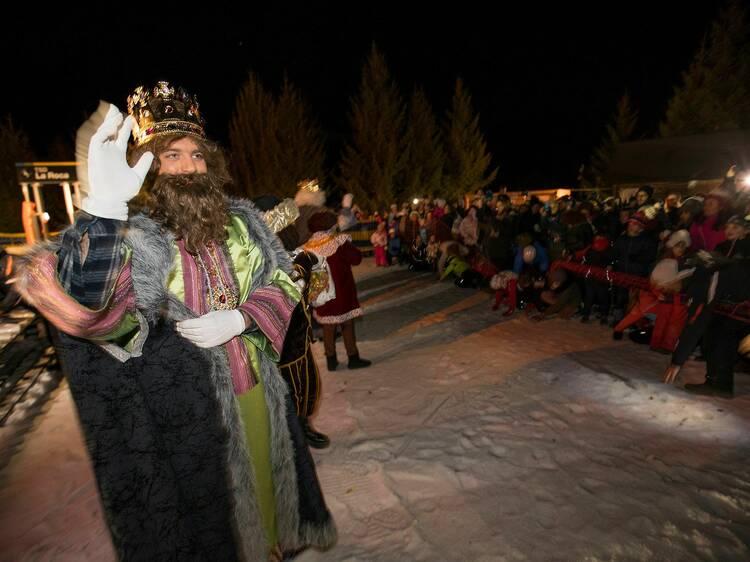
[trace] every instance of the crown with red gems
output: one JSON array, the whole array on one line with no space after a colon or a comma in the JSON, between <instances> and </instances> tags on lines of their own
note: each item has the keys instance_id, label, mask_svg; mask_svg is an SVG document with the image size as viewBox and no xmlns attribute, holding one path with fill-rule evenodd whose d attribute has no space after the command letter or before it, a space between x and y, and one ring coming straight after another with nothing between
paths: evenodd
<instances>
[{"instance_id":1,"label":"crown with red gems","mask_svg":"<svg viewBox=\"0 0 750 562\"><path fill-rule=\"evenodd\" d=\"M190 135L198 138L205 139L204 122L200 114L197 99L182 88L176 88L164 81L159 81L151 90L139 85L127 99L128 107L128 113L134 117L135 123L133 130L133 136L137 147L156 137L175 134Z\"/></svg>"}]
</instances>

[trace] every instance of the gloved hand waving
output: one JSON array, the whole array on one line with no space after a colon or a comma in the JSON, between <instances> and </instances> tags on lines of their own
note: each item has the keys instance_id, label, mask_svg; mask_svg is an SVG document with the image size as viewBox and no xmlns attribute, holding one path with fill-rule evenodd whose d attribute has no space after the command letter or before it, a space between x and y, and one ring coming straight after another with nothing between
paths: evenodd
<instances>
[{"instance_id":1,"label":"gloved hand waving","mask_svg":"<svg viewBox=\"0 0 750 562\"><path fill-rule=\"evenodd\" d=\"M82 209L93 216L122 220L127 220L128 212L127 203L138 193L154 159L152 152L145 152L133 169L128 165L126 156L128 141L134 125L134 118L130 115L123 121L122 115L116 106L110 105L106 118L90 140L88 158L89 193L82 203Z\"/></svg>"}]
</instances>

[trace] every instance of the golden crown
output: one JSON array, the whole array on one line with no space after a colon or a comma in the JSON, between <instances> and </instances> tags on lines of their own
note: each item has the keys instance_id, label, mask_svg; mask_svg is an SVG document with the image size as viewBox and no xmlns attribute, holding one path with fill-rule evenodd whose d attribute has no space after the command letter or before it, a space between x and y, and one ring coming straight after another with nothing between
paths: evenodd
<instances>
[{"instance_id":1,"label":"golden crown","mask_svg":"<svg viewBox=\"0 0 750 562\"><path fill-rule=\"evenodd\" d=\"M320 191L320 187L317 178L311 179L305 179L298 182L297 185L298 190L314 193Z\"/></svg>"},{"instance_id":2,"label":"golden crown","mask_svg":"<svg viewBox=\"0 0 750 562\"><path fill-rule=\"evenodd\" d=\"M165 135L189 135L205 139L204 122L201 116L197 99L182 88L175 88L165 81L159 81L153 88L149 89L139 85L128 98L128 113L133 116L136 122L133 131L133 135L136 145L140 146L154 138Z\"/></svg>"}]
</instances>

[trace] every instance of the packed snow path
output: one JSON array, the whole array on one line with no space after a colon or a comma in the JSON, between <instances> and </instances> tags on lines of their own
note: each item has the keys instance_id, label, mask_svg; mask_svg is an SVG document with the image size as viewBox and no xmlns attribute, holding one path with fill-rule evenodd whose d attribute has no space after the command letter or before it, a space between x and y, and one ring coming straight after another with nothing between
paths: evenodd
<instances>
[{"instance_id":1,"label":"packed snow path","mask_svg":"<svg viewBox=\"0 0 750 562\"><path fill-rule=\"evenodd\" d=\"M375 361L368 370L323 372L325 395L315 425L332 437L331 449L315 453L320 479L340 531L339 545L327 553L304 553L300 561L337 561L666 560L750 560L750 391L746 375L738 375L740 396L731 401L693 396L658 380L669 358L628 341L614 342L608 329L559 319L536 323L521 315L508 319L490 310L491 296L414 274L390 272L360 282L360 295L368 313L357 326L361 355ZM689 364L685 377L701 380L704 364ZM346 355L340 342L339 358Z\"/></svg>"},{"instance_id":2,"label":"packed snow path","mask_svg":"<svg viewBox=\"0 0 750 562\"><path fill-rule=\"evenodd\" d=\"M329 552L303 552L299 562L440 561L746 560L750 558L750 390L747 375L738 375L738 397L733 400L697 397L658 381L668 358L627 341L614 342L608 329L571 321L530 322L523 314L507 319L490 310L492 296L396 268L375 271L358 267L360 297L367 311L357 328L361 356L375 361L369 370L347 371L343 346L339 341L339 370L327 373L321 343L315 349L323 378L324 396L315 425L332 437L331 449L314 452L323 489L339 529L339 544ZM67 388L63 387L5 467L0 484L0 560L106 561L114 559ZM701 380L704 364L688 364L682 380Z\"/></svg>"}]
</instances>

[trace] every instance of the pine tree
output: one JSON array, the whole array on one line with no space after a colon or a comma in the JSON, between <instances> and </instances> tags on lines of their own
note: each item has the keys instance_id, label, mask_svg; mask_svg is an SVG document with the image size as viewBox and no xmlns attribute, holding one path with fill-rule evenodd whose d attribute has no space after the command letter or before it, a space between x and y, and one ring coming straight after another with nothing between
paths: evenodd
<instances>
[{"instance_id":1,"label":"pine tree","mask_svg":"<svg viewBox=\"0 0 750 562\"><path fill-rule=\"evenodd\" d=\"M249 196L257 196L274 192L277 184L275 179L277 165L275 161L280 151L276 134L278 127L277 107L273 96L265 87L256 73L250 73L235 101L235 110L230 123L230 140L235 181L242 192Z\"/></svg>"},{"instance_id":2,"label":"pine tree","mask_svg":"<svg viewBox=\"0 0 750 562\"><path fill-rule=\"evenodd\" d=\"M682 84L676 88L673 96L668 105L665 118L659 129L662 137L704 133L750 127L750 29L746 10L740 2L734 1L723 10L710 28L687 71L683 73Z\"/></svg>"},{"instance_id":3,"label":"pine tree","mask_svg":"<svg viewBox=\"0 0 750 562\"><path fill-rule=\"evenodd\" d=\"M404 145L406 160L402 179L398 186L404 191L396 193L397 199L403 200L405 196L422 195L440 196L444 195L442 182L445 157L440 131L430 105L423 88L416 86L412 94L409 105L409 115L404 140Z\"/></svg>"},{"instance_id":4,"label":"pine tree","mask_svg":"<svg viewBox=\"0 0 750 562\"><path fill-rule=\"evenodd\" d=\"M17 177L16 162L33 161L33 155L27 134L13 123L9 115L0 124L0 231L7 232L22 232L21 217L21 207L22 197Z\"/></svg>"},{"instance_id":5,"label":"pine tree","mask_svg":"<svg viewBox=\"0 0 750 562\"><path fill-rule=\"evenodd\" d=\"M404 106L397 87L390 75L384 57L374 44L362 71L358 94L353 98L349 118L352 130L352 139L344 148L340 169L340 183L343 189L355 194L355 201L361 208L371 210L385 210L395 199L395 194L403 191L403 187L396 184L406 163L403 148L403 131L405 116Z\"/></svg>"},{"instance_id":6,"label":"pine tree","mask_svg":"<svg viewBox=\"0 0 750 562\"><path fill-rule=\"evenodd\" d=\"M611 161L618 145L632 139L638 120L638 111L632 107L629 94L626 92L618 101L616 112L612 122L606 128L606 134L601 144L595 151L591 159L591 164L583 173L582 187L600 188L609 185L607 176Z\"/></svg>"},{"instance_id":7,"label":"pine tree","mask_svg":"<svg viewBox=\"0 0 750 562\"><path fill-rule=\"evenodd\" d=\"M461 198L465 195L483 189L497 178L498 168L491 168L492 155L488 152L486 143L479 127L479 115L474 112L470 95L465 88L461 79L457 79L451 108L448 112L445 127L446 151L445 188L447 193L454 198Z\"/></svg>"},{"instance_id":8,"label":"pine tree","mask_svg":"<svg viewBox=\"0 0 750 562\"><path fill-rule=\"evenodd\" d=\"M311 117L309 105L290 81L285 77L278 99L264 85L256 74L251 73L237 97L235 109L230 126L230 138L236 180L247 195L254 196L272 194L282 197L295 195L297 181L307 177L322 178L325 153L322 133L316 121Z\"/></svg>"},{"instance_id":9,"label":"pine tree","mask_svg":"<svg viewBox=\"0 0 750 562\"><path fill-rule=\"evenodd\" d=\"M278 126L277 136L279 149L277 171L280 180L275 193L281 196L294 196L297 183L304 178L317 178L322 182L325 156L323 136L319 125L311 115L311 111L308 104L290 81L285 78L277 104Z\"/></svg>"}]
</instances>

